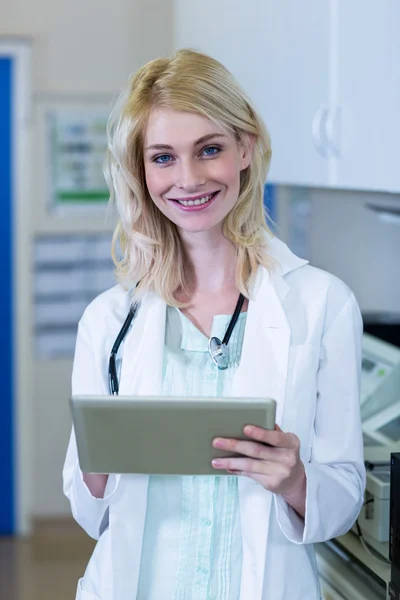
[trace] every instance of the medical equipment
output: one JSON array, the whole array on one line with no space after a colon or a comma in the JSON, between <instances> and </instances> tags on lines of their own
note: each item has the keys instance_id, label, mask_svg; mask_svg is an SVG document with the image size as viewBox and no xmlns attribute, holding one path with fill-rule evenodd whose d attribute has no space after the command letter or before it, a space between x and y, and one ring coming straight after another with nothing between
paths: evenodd
<instances>
[{"instance_id":1,"label":"medical equipment","mask_svg":"<svg viewBox=\"0 0 400 600\"><path fill-rule=\"evenodd\" d=\"M364 455L366 463L388 465L390 461L390 454L396 445L400 445L400 349L364 332L362 350L361 395L360 401L364 444Z\"/></svg>"},{"instance_id":2,"label":"medical equipment","mask_svg":"<svg viewBox=\"0 0 400 600\"><path fill-rule=\"evenodd\" d=\"M209 352L213 361L219 369L227 369L229 362L229 358L228 343L241 311L244 301L244 296L240 293L234 312L222 341L215 337L210 338L209 343Z\"/></svg>"},{"instance_id":3,"label":"medical equipment","mask_svg":"<svg viewBox=\"0 0 400 600\"><path fill-rule=\"evenodd\" d=\"M244 296L240 293L236 306L222 341L216 337L209 338L209 352L213 361L219 369L223 370L227 368L229 364L229 353L228 344L231 336L240 314L244 301ZM116 359L119 348L140 306L140 302L134 302L116 339L112 348L109 361L109 389L111 395L118 395L119 387L116 364Z\"/></svg>"},{"instance_id":4,"label":"medical equipment","mask_svg":"<svg viewBox=\"0 0 400 600\"><path fill-rule=\"evenodd\" d=\"M363 422L390 405L392 405L396 400L400 401L400 349L377 338L368 334L364 333L362 345L362 366L361 389L361 413Z\"/></svg>"},{"instance_id":5,"label":"medical equipment","mask_svg":"<svg viewBox=\"0 0 400 600\"><path fill-rule=\"evenodd\" d=\"M111 395L118 395L119 390L119 386L116 363L116 359L120 345L121 345L140 305L138 302L135 302L130 309L128 314L118 335L114 343L110 355L108 376L109 374L109 389Z\"/></svg>"},{"instance_id":6,"label":"medical equipment","mask_svg":"<svg viewBox=\"0 0 400 600\"><path fill-rule=\"evenodd\" d=\"M358 535L362 535L363 540L378 553L387 560L389 556L389 510L390 488L390 464L385 465L369 463L367 467L366 487L364 504L360 512L358 519L357 524L353 529Z\"/></svg>"},{"instance_id":7,"label":"medical equipment","mask_svg":"<svg viewBox=\"0 0 400 600\"><path fill-rule=\"evenodd\" d=\"M224 471L216 471L211 464L212 459L238 455L234 453L212 448L212 442L215 436L248 440L243 431L246 424L253 424L271 430L275 429L276 401L269 398L163 397L151 396L140 397L88 396L75 396L70 399L81 471L96 473L124 473L180 475L229 475Z\"/></svg>"},{"instance_id":8,"label":"medical equipment","mask_svg":"<svg viewBox=\"0 0 400 600\"><path fill-rule=\"evenodd\" d=\"M364 455L367 471L365 502L358 519L358 526L353 527L354 532L361 533L366 543L382 556L388 559L389 525L390 458L391 451L400 447L400 349L368 334L364 334L363 340L361 388L361 410L364 445Z\"/></svg>"},{"instance_id":9,"label":"medical equipment","mask_svg":"<svg viewBox=\"0 0 400 600\"><path fill-rule=\"evenodd\" d=\"M364 443L370 446L383 446L392 447L400 441L400 400L378 413L363 422ZM398 391L398 398L400 395L400 388Z\"/></svg>"},{"instance_id":10,"label":"medical equipment","mask_svg":"<svg viewBox=\"0 0 400 600\"><path fill-rule=\"evenodd\" d=\"M321 583L322 597L327 600L364 600L368 599L381 600L386 600L388 587L390 579L390 565L388 560L389 510L389 467L378 466L371 471L367 471L367 481L365 502L358 520L359 527L354 526L351 531L345 535L323 544L317 544L316 551L318 567ZM378 541L378 537L387 541Z\"/></svg>"},{"instance_id":11,"label":"medical equipment","mask_svg":"<svg viewBox=\"0 0 400 600\"><path fill-rule=\"evenodd\" d=\"M398 599L400 596L400 453L391 453L390 481L390 550L389 554L391 563L391 579L389 588L390 592L390 598Z\"/></svg>"},{"instance_id":12,"label":"medical equipment","mask_svg":"<svg viewBox=\"0 0 400 600\"><path fill-rule=\"evenodd\" d=\"M390 579L389 550L390 480L390 455L396 448L400 453L400 348L364 332L362 346L361 395L360 399L364 445L364 456L367 470L365 498L358 520L358 525L354 525L351 532L326 544L317 545L317 558L323 597L339 599L347 599L386 598L386 588Z\"/></svg>"}]
</instances>

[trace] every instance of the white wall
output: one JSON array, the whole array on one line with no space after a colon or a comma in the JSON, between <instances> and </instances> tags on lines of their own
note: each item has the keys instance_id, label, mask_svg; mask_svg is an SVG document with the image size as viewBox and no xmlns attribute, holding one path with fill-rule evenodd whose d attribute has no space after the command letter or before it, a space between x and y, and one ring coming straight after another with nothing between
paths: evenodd
<instances>
[{"instance_id":1,"label":"white wall","mask_svg":"<svg viewBox=\"0 0 400 600\"><path fill-rule=\"evenodd\" d=\"M133 72L144 62L155 57L169 54L173 46L172 11L172 1L159 2L154 0L72 0L6 0L0 2L0 34L32 36L34 48L33 83L34 91L59 92L116 92L121 86L129 73Z\"/></svg>"},{"instance_id":2,"label":"white wall","mask_svg":"<svg viewBox=\"0 0 400 600\"><path fill-rule=\"evenodd\" d=\"M77 94L116 94L125 83L129 75L145 62L155 57L169 55L173 49L173 17L172 0L159 1L154 0L81 0L3 0L0 4L0 35L30 37L33 45L32 83L33 91L33 119L38 99L47 96ZM24 493L31 497L30 512L33 517L64 515L69 514L69 506L61 492L61 471L70 430L69 399L72 360L37 361L32 353L31 376L30 381L25 383L25 389L33 389L29 401L33 404L21 413L21 431L30 432L20 441L25 445L19 453L31 463L25 465L24 472L32 473L32 487L24 486ZM41 204L40 184L32 167L30 195L26 197L25 213L29 234L18 243L26 249L21 253L29 258L31 241L42 226L34 208ZM38 143L36 123L33 121L32 152L32 164L34 165L35 147ZM33 348L28 326L23 342ZM25 293L32 294L28 275L25 282Z\"/></svg>"}]
</instances>

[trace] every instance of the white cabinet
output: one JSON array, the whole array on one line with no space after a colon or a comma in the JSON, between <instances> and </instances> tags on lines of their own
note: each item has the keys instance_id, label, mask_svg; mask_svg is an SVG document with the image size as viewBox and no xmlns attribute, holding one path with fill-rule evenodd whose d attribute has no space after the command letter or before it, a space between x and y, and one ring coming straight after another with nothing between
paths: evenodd
<instances>
[{"instance_id":1,"label":"white cabinet","mask_svg":"<svg viewBox=\"0 0 400 600\"><path fill-rule=\"evenodd\" d=\"M334 183L339 187L378 190L400 191L399 165L400 113L400 55L399 51L400 7L398 0L350 0L337 0L333 3L337 19L335 49L337 57L335 79L337 88L332 102L336 120L334 135L337 139L337 177Z\"/></svg>"},{"instance_id":2,"label":"white cabinet","mask_svg":"<svg viewBox=\"0 0 400 600\"><path fill-rule=\"evenodd\" d=\"M260 24L260 34L257 39L258 49L253 45L251 56L254 80L247 85L250 95L255 101L270 131L273 151L270 175L270 181L284 183L295 182L299 185L327 186L330 180L329 161L320 133L321 123L325 118L329 101L330 85L328 68L330 47L329 2L310 0L297 1L293 0L268 0L265 4L265 16Z\"/></svg>"},{"instance_id":3,"label":"white cabinet","mask_svg":"<svg viewBox=\"0 0 400 600\"><path fill-rule=\"evenodd\" d=\"M400 138L400 3L396 0L278 0L253 0L247 3L236 0L175 0L176 47L196 47L220 59L234 74L253 100L271 132L273 155L269 180L273 183L400 192L400 171L397 145Z\"/></svg>"}]
</instances>

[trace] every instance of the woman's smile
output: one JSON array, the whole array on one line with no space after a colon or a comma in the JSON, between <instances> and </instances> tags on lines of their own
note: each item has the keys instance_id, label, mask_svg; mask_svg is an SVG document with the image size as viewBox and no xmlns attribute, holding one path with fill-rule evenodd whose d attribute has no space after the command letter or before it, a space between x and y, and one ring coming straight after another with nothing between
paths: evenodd
<instances>
[{"instance_id":1,"label":"woman's smile","mask_svg":"<svg viewBox=\"0 0 400 600\"><path fill-rule=\"evenodd\" d=\"M216 199L219 194L219 190L205 195L199 195L192 197L179 198L173 199L168 197L166 201L174 203L176 207L180 210L191 212L204 210L208 208Z\"/></svg>"}]
</instances>

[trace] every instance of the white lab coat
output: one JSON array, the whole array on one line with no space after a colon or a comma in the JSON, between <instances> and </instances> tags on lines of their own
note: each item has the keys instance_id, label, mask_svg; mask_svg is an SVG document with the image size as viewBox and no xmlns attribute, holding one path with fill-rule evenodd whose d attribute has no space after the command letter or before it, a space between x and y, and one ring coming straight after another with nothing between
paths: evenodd
<instances>
[{"instance_id":1,"label":"white lab coat","mask_svg":"<svg viewBox=\"0 0 400 600\"><path fill-rule=\"evenodd\" d=\"M319 600L320 596L313 544L344 534L353 524L362 506L365 477L359 405L360 367L362 323L357 303L348 287L334 276L310 266L290 252L285 244L274 238L270 240L270 252L276 263L272 273L260 267L253 297L249 303L241 360L232 386L234 396L273 397L277 402L277 422L283 430L296 433L301 442L301 458L305 465L307 481L305 522L277 495L272 494L250 478L239 476L239 499L243 546L241 600ZM64 491L70 500L73 516L91 537L99 540L84 576L78 585L77 600L132 600L136 598L146 511L148 480L146 475L110 475L103 500L94 498L83 482L77 459L76 443L72 432L64 469ZM72 380L72 394L108 394L108 363L110 350L129 309L129 295L117 285L95 299L86 310L80 322ZM156 294L148 293L124 342L120 389L120 395L155 395L160 392L165 328L166 304Z\"/></svg>"}]
</instances>

